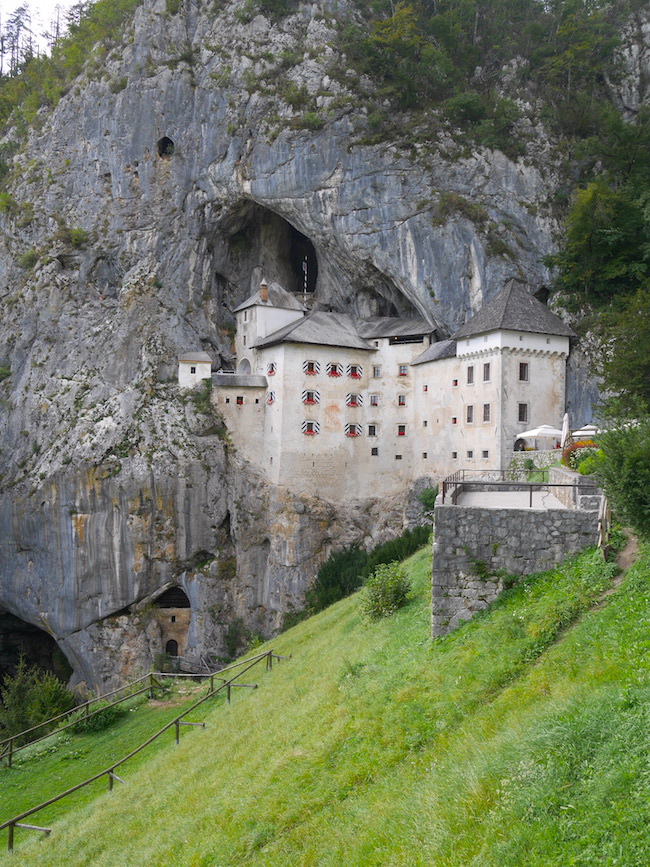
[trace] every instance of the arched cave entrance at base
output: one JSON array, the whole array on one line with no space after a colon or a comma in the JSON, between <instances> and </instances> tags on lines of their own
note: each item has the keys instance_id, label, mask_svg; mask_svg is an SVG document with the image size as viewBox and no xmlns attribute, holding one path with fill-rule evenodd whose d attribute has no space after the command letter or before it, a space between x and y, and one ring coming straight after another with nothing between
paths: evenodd
<instances>
[{"instance_id":1,"label":"arched cave entrance at base","mask_svg":"<svg viewBox=\"0 0 650 867\"><path fill-rule=\"evenodd\" d=\"M69 680L73 672L69 662L53 637L43 630L0 608L0 680L6 675L12 675L22 655L29 667L34 666L52 673L65 683Z\"/></svg>"},{"instance_id":2,"label":"arched cave entrance at base","mask_svg":"<svg viewBox=\"0 0 650 867\"><path fill-rule=\"evenodd\" d=\"M168 589L153 601L157 610L156 619L161 629L161 649L171 656L183 656L186 650L188 634L191 616L191 605L188 596L179 585Z\"/></svg>"}]
</instances>

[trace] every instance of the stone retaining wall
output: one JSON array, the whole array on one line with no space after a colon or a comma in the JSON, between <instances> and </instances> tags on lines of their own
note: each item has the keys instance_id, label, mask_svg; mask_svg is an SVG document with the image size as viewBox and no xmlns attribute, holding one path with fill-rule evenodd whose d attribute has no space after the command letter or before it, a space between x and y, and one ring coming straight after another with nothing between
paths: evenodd
<instances>
[{"instance_id":1,"label":"stone retaining wall","mask_svg":"<svg viewBox=\"0 0 650 867\"><path fill-rule=\"evenodd\" d=\"M569 554L576 553L596 543L598 526L598 512L575 508L546 510L530 509L466 507L441 503L440 497L435 507L434 528L435 537L432 582L432 630L434 636L446 634L492 602L502 592L507 576L527 574L552 568Z\"/></svg>"}]
</instances>

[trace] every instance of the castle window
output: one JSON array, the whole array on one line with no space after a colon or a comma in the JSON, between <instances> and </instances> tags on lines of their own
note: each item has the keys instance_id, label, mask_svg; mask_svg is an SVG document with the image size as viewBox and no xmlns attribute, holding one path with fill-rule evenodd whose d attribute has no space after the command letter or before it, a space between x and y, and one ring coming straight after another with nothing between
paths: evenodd
<instances>
[{"instance_id":1,"label":"castle window","mask_svg":"<svg viewBox=\"0 0 650 867\"><path fill-rule=\"evenodd\" d=\"M320 403L320 396L319 392L315 391L307 391L302 391L302 401L304 404L311 405Z\"/></svg>"},{"instance_id":2,"label":"castle window","mask_svg":"<svg viewBox=\"0 0 650 867\"><path fill-rule=\"evenodd\" d=\"M236 403L239 407L240 406L244 404L244 397L240 395L236 397Z\"/></svg>"},{"instance_id":3,"label":"castle window","mask_svg":"<svg viewBox=\"0 0 650 867\"><path fill-rule=\"evenodd\" d=\"M400 436L406 436L406 425L404 424L399 424L397 430L397 435Z\"/></svg>"},{"instance_id":4,"label":"castle window","mask_svg":"<svg viewBox=\"0 0 650 867\"><path fill-rule=\"evenodd\" d=\"M489 450L483 450L482 453L482 458L484 459L488 459L489 457Z\"/></svg>"},{"instance_id":5,"label":"castle window","mask_svg":"<svg viewBox=\"0 0 650 867\"><path fill-rule=\"evenodd\" d=\"M275 362L271 362L267 364L267 376L271 376L275 375L277 370L277 366Z\"/></svg>"},{"instance_id":6,"label":"castle window","mask_svg":"<svg viewBox=\"0 0 650 867\"><path fill-rule=\"evenodd\" d=\"M466 408L466 422L469 424L473 423L474 419L474 409L473 405L468 405Z\"/></svg>"},{"instance_id":7,"label":"castle window","mask_svg":"<svg viewBox=\"0 0 650 867\"><path fill-rule=\"evenodd\" d=\"M269 391L267 394L266 401L267 405L271 405L275 402L276 396L274 391Z\"/></svg>"},{"instance_id":8,"label":"castle window","mask_svg":"<svg viewBox=\"0 0 650 867\"><path fill-rule=\"evenodd\" d=\"M320 424L316 421L306 421L308 420L302 422L302 431L304 435L313 436L319 434L320 430Z\"/></svg>"},{"instance_id":9,"label":"castle window","mask_svg":"<svg viewBox=\"0 0 650 867\"><path fill-rule=\"evenodd\" d=\"M361 436L362 432L361 425L355 424L346 424L345 429L345 437L357 437Z\"/></svg>"},{"instance_id":10,"label":"castle window","mask_svg":"<svg viewBox=\"0 0 650 867\"><path fill-rule=\"evenodd\" d=\"M192 374L196 374L196 366L190 366L190 373Z\"/></svg>"},{"instance_id":11,"label":"castle window","mask_svg":"<svg viewBox=\"0 0 650 867\"><path fill-rule=\"evenodd\" d=\"M230 402L230 398L228 397L226 397L224 402L227 404L231 403Z\"/></svg>"},{"instance_id":12,"label":"castle window","mask_svg":"<svg viewBox=\"0 0 650 867\"><path fill-rule=\"evenodd\" d=\"M452 381L452 385L453 387L457 387L458 385L458 379L453 379Z\"/></svg>"},{"instance_id":13,"label":"castle window","mask_svg":"<svg viewBox=\"0 0 650 867\"><path fill-rule=\"evenodd\" d=\"M398 366L398 374L400 377L404 377L408 375L408 365L404 364Z\"/></svg>"},{"instance_id":14,"label":"castle window","mask_svg":"<svg viewBox=\"0 0 650 867\"><path fill-rule=\"evenodd\" d=\"M473 365L469 365L471 366L468 366L466 374L467 374L467 384L469 385L474 383L474 369Z\"/></svg>"},{"instance_id":15,"label":"castle window","mask_svg":"<svg viewBox=\"0 0 650 867\"><path fill-rule=\"evenodd\" d=\"M368 436L373 436L371 437L377 436L377 425L375 424L369 424L368 427Z\"/></svg>"},{"instance_id":16,"label":"castle window","mask_svg":"<svg viewBox=\"0 0 650 867\"><path fill-rule=\"evenodd\" d=\"M491 377L491 367L490 363L483 363L483 382L489 382Z\"/></svg>"},{"instance_id":17,"label":"castle window","mask_svg":"<svg viewBox=\"0 0 650 867\"><path fill-rule=\"evenodd\" d=\"M398 406L406 406L406 395L398 395Z\"/></svg>"},{"instance_id":18,"label":"castle window","mask_svg":"<svg viewBox=\"0 0 650 867\"><path fill-rule=\"evenodd\" d=\"M378 456L379 452L379 450L377 447L373 447L371 450L371 456Z\"/></svg>"},{"instance_id":19,"label":"castle window","mask_svg":"<svg viewBox=\"0 0 650 867\"><path fill-rule=\"evenodd\" d=\"M451 421L452 425L456 425L457 423L457 417L453 416Z\"/></svg>"},{"instance_id":20,"label":"castle window","mask_svg":"<svg viewBox=\"0 0 650 867\"><path fill-rule=\"evenodd\" d=\"M428 426L428 422L425 418L425 420L423 420L423 427L427 427Z\"/></svg>"},{"instance_id":21,"label":"castle window","mask_svg":"<svg viewBox=\"0 0 650 867\"><path fill-rule=\"evenodd\" d=\"M347 375L353 378L361 379L362 375L362 368L360 365L352 364L347 366Z\"/></svg>"},{"instance_id":22,"label":"castle window","mask_svg":"<svg viewBox=\"0 0 650 867\"><path fill-rule=\"evenodd\" d=\"M454 460L458 458L458 453L455 451L453 451L452 454L452 459L454 459Z\"/></svg>"},{"instance_id":23,"label":"castle window","mask_svg":"<svg viewBox=\"0 0 650 867\"><path fill-rule=\"evenodd\" d=\"M348 393L346 396L346 404L351 407L359 407L363 405L363 399L361 394Z\"/></svg>"},{"instance_id":24,"label":"castle window","mask_svg":"<svg viewBox=\"0 0 650 867\"><path fill-rule=\"evenodd\" d=\"M491 406L489 403L483 405L483 422L491 422Z\"/></svg>"},{"instance_id":25,"label":"castle window","mask_svg":"<svg viewBox=\"0 0 650 867\"><path fill-rule=\"evenodd\" d=\"M528 405L524 403L520 403L518 406L518 421L522 423L528 423Z\"/></svg>"},{"instance_id":26,"label":"castle window","mask_svg":"<svg viewBox=\"0 0 650 867\"><path fill-rule=\"evenodd\" d=\"M244 322L247 322L248 320L248 310L245 310L244 313Z\"/></svg>"},{"instance_id":27,"label":"castle window","mask_svg":"<svg viewBox=\"0 0 650 867\"><path fill-rule=\"evenodd\" d=\"M400 454L396 454L395 456L395 460L402 460L402 455Z\"/></svg>"},{"instance_id":28,"label":"castle window","mask_svg":"<svg viewBox=\"0 0 650 867\"><path fill-rule=\"evenodd\" d=\"M246 335L243 335L243 346L245 346L247 345L246 340Z\"/></svg>"},{"instance_id":29,"label":"castle window","mask_svg":"<svg viewBox=\"0 0 650 867\"><path fill-rule=\"evenodd\" d=\"M423 392L428 392L428 385L426 384L424 385L423 386Z\"/></svg>"},{"instance_id":30,"label":"castle window","mask_svg":"<svg viewBox=\"0 0 650 867\"><path fill-rule=\"evenodd\" d=\"M381 366L373 366L372 371L373 378L380 378L381 376Z\"/></svg>"},{"instance_id":31,"label":"castle window","mask_svg":"<svg viewBox=\"0 0 650 867\"><path fill-rule=\"evenodd\" d=\"M342 376L342 365L334 362L330 362L327 366L327 375L331 377L338 377Z\"/></svg>"},{"instance_id":32,"label":"castle window","mask_svg":"<svg viewBox=\"0 0 650 867\"><path fill-rule=\"evenodd\" d=\"M315 375L320 373L320 366L319 362L315 361L308 361L303 362L303 372L308 375Z\"/></svg>"},{"instance_id":33,"label":"castle window","mask_svg":"<svg viewBox=\"0 0 650 867\"><path fill-rule=\"evenodd\" d=\"M524 382L529 382L529 364L523 362L519 364L519 381Z\"/></svg>"},{"instance_id":34,"label":"castle window","mask_svg":"<svg viewBox=\"0 0 650 867\"><path fill-rule=\"evenodd\" d=\"M369 397L370 402L370 406L378 407L379 403L379 395L377 394L371 394Z\"/></svg>"},{"instance_id":35,"label":"castle window","mask_svg":"<svg viewBox=\"0 0 650 867\"><path fill-rule=\"evenodd\" d=\"M466 454L468 459L473 459L474 455L473 450L468 450Z\"/></svg>"}]
</instances>

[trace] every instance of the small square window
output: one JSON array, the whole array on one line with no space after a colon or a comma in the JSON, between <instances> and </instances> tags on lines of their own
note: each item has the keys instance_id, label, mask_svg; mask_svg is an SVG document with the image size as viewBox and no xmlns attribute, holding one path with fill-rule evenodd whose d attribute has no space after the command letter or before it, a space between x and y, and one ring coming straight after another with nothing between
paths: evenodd
<instances>
[{"instance_id":1,"label":"small square window","mask_svg":"<svg viewBox=\"0 0 650 867\"><path fill-rule=\"evenodd\" d=\"M190 366L190 373L192 374L196 374L196 366Z\"/></svg>"},{"instance_id":2,"label":"small square window","mask_svg":"<svg viewBox=\"0 0 650 867\"><path fill-rule=\"evenodd\" d=\"M529 363L519 363L519 381L524 382L529 382Z\"/></svg>"},{"instance_id":3,"label":"small square window","mask_svg":"<svg viewBox=\"0 0 650 867\"><path fill-rule=\"evenodd\" d=\"M230 403L230 398L228 397L225 398L225 403L228 404Z\"/></svg>"},{"instance_id":4,"label":"small square window","mask_svg":"<svg viewBox=\"0 0 650 867\"><path fill-rule=\"evenodd\" d=\"M521 423L528 423L528 405L524 403L520 403L518 406L518 421Z\"/></svg>"},{"instance_id":5,"label":"small square window","mask_svg":"<svg viewBox=\"0 0 650 867\"><path fill-rule=\"evenodd\" d=\"M474 419L474 409L473 405L468 405L466 408L466 420L468 424L469 424L473 423Z\"/></svg>"},{"instance_id":6,"label":"small square window","mask_svg":"<svg viewBox=\"0 0 650 867\"><path fill-rule=\"evenodd\" d=\"M368 425L368 436L373 436L371 437L377 436L377 425L375 424L372 424Z\"/></svg>"},{"instance_id":7,"label":"small square window","mask_svg":"<svg viewBox=\"0 0 650 867\"><path fill-rule=\"evenodd\" d=\"M466 380L468 385L474 383L474 369L473 365L469 365L467 369L467 380Z\"/></svg>"},{"instance_id":8,"label":"small square window","mask_svg":"<svg viewBox=\"0 0 650 867\"><path fill-rule=\"evenodd\" d=\"M490 363L483 363L483 382L489 382L491 377L491 367Z\"/></svg>"},{"instance_id":9,"label":"small square window","mask_svg":"<svg viewBox=\"0 0 650 867\"><path fill-rule=\"evenodd\" d=\"M170 619L172 623L175 623L176 621L176 616L172 614Z\"/></svg>"},{"instance_id":10,"label":"small square window","mask_svg":"<svg viewBox=\"0 0 650 867\"><path fill-rule=\"evenodd\" d=\"M423 452L422 454L422 458L425 459L427 459L428 455L427 452Z\"/></svg>"},{"instance_id":11,"label":"small square window","mask_svg":"<svg viewBox=\"0 0 650 867\"><path fill-rule=\"evenodd\" d=\"M395 456L395 460L402 460L402 455L400 454L396 454Z\"/></svg>"},{"instance_id":12,"label":"small square window","mask_svg":"<svg viewBox=\"0 0 650 867\"><path fill-rule=\"evenodd\" d=\"M406 434L406 425L400 424L402 425L398 425L397 435L400 436L405 436Z\"/></svg>"},{"instance_id":13,"label":"small square window","mask_svg":"<svg viewBox=\"0 0 650 867\"><path fill-rule=\"evenodd\" d=\"M378 407L379 403L379 395L377 394L371 394L370 397L370 406Z\"/></svg>"},{"instance_id":14,"label":"small square window","mask_svg":"<svg viewBox=\"0 0 650 867\"><path fill-rule=\"evenodd\" d=\"M482 458L484 459L488 459L489 457L489 450L483 450L482 453Z\"/></svg>"},{"instance_id":15,"label":"small square window","mask_svg":"<svg viewBox=\"0 0 650 867\"><path fill-rule=\"evenodd\" d=\"M377 447L373 447L371 450L371 456L378 456L379 452L379 450Z\"/></svg>"},{"instance_id":16,"label":"small square window","mask_svg":"<svg viewBox=\"0 0 650 867\"><path fill-rule=\"evenodd\" d=\"M426 420L423 420L423 427L427 427L428 425L428 420L424 419Z\"/></svg>"},{"instance_id":17,"label":"small square window","mask_svg":"<svg viewBox=\"0 0 650 867\"><path fill-rule=\"evenodd\" d=\"M452 387L457 387L458 385L458 379L453 379L452 382Z\"/></svg>"},{"instance_id":18,"label":"small square window","mask_svg":"<svg viewBox=\"0 0 650 867\"><path fill-rule=\"evenodd\" d=\"M424 385L423 386L423 392L428 392L428 385L426 384Z\"/></svg>"},{"instance_id":19,"label":"small square window","mask_svg":"<svg viewBox=\"0 0 650 867\"><path fill-rule=\"evenodd\" d=\"M491 406L489 403L483 405L483 422L491 422Z\"/></svg>"},{"instance_id":20,"label":"small square window","mask_svg":"<svg viewBox=\"0 0 650 867\"><path fill-rule=\"evenodd\" d=\"M398 375L401 377L407 376L408 374L408 365L399 365L398 371Z\"/></svg>"},{"instance_id":21,"label":"small square window","mask_svg":"<svg viewBox=\"0 0 650 867\"><path fill-rule=\"evenodd\" d=\"M256 398L255 400L255 404L259 404L260 400L259 402L259 398Z\"/></svg>"},{"instance_id":22,"label":"small square window","mask_svg":"<svg viewBox=\"0 0 650 867\"><path fill-rule=\"evenodd\" d=\"M473 450L468 450L466 454L468 459L472 459L474 455L473 452Z\"/></svg>"},{"instance_id":23,"label":"small square window","mask_svg":"<svg viewBox=\"0 0 650 867\"><path fill-rule=\"evenodd\" d=\"M406 395L398 395L398 406L406 406Z\"/></svg>"},{"instance_id":24,"label":"small square window","mask_svg":"<svg viewBox=\"0 0 650 867\"><path fill-rule=\"evenodd\" d=\"M452 425L456 425L457 423L457 417L453 416L451 420Z\"/></svg>"},{"instance_id":25,"label":"small square window","mask_svg":"<svg viewBox=\"0 0 650 867\"><path fill-rule=\"evenodd\" d=\"M452 459L454 459L454 460L458 458L458 453L455 451L453 451L452 454Z\"/></svg>"},{"instance_id":26,"label":"small square window","mask_svg":"<svg viewBox=\"0 0 650 867\"><path fill-rule=\"evenodd\" d=\"M380 378L381 376L381 366L373 366L372 371L373 378Z\"/></svg>"},{"instance_id":27,"label":"small square window","mask_svg":"<svg viewBox=\"0 0 650 867\"><path fill-rule=\"evenodd\" d=\"M244 404L244 397L242 396L237 396L236 399L236 404L240 406Z\"/></svg>"}]
</instances>

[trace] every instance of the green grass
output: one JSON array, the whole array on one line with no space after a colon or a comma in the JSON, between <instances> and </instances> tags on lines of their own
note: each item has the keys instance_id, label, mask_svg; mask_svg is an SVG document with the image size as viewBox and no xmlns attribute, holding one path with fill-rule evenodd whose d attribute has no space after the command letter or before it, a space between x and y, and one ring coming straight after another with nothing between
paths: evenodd
<instances>
[{"instance_id":1,"label":"green grass","mask_svg":"<svg viewBox=\"0 0 650 867\"><path fill-rule=\"evenodd\" d=\"M407 562L414 588L412 601L390 618L369 625L360 619L358 595L344 600L274 640L275 650L295 657L254 678L260 689L237 692L231 706L206 710L207 728L183 731L181 746L161 746L146 764L123 768L126 785L100 794L54 822L52 836L42 841L35 832L17 831L17 852L21 865L283 865L570 865L646 865L650 844L648 733L648 658L650 615L650 549L646 548L618 591L598 602L614 572L596 553L588 552L555 571L526 579L480 616L445 639L431 642L428 592L430 555L425 549Z\"/></svg>"}]
</instances>

